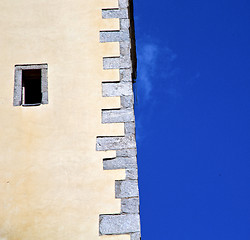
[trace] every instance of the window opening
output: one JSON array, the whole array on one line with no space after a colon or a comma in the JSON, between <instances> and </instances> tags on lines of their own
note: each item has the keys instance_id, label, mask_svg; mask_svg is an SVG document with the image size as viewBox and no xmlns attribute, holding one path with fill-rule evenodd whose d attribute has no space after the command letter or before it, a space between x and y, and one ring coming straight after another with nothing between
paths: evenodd
<instances>
[{"instance_id":1,"label":"window opening","mask_svg":"<svg viewBox=\"0 0 250 240\"><path fill-rule=\"evenodd\" d=\"M48 104L48 64L30 64L26 65L15 65L15 72L14 91L13 106L37 106L43 104Z\"/></svg>"},{"instance_id":2,"label":"window opening","mask_svg":"<svg viewBox=\"0 0 250 240\"><path fill-rule=\"evenodd\" d=\"M41 69L33 69L31 70L22 70L22 104L24 105L37 104L41 104L42 97L41 88Z\"/></svg>"}]
</instances>

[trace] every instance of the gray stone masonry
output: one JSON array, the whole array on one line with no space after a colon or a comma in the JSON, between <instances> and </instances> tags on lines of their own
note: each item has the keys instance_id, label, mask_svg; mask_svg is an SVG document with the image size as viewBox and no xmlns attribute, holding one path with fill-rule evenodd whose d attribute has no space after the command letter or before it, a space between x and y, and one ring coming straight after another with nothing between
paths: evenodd
<instances>
[{"instance_id":1,"label":"gray stone masonry","mask_svg":"<svg viewBox=\"0 0 250 240\"><path fill-rule=\"evenodd\" d=\"M126 136L124 137L97 137L97 147L96 145L97 151L118 150L129 148L135 148L136 146L135 137L133 136Z\"/></svg>"},{"instance_id":2,"label":"gray stone masonry","mask_svg":"<svg viewBox=\"0 0 250 240\"><path fill-rule=\"evenodd\" d=\"M122 213L134 214L139 213L139 198L125 198L127 199L122 199L121 204L122 202Z\"/></svg>"},{"instance_id":3,"label":"gray stone masonry","mask_svg":"<svg viewBox=\"0 0 250 240\"><path fill-rule=\"evenodd\" d=\"M135 135L135 123L133 122L125 122L125 135L130 135L131 134Z\"/></svg>"},{"instance_id":4,"label":"gray stone masonry","mask_svg":"<svg viewBox=\"0 0 250 240\"><path fill-rule=\"evenodd\" d=\"M120 28L121 30L125 30L129 29L130 25L130 20L128 19L120 19ZM130 41L127 42L130 43Z\"/></svg>"},{"instance_id":5,"label":"gray stone masonry","mask_svg":"<svg viewBox=\"0 0 250 240\"><path fill-rule=\"evenodd\" d=\"M136 168L129 168L128 166L126 167L130 169L126 169L126 179L133 180L137 180L138 178L138 169Z\"/></svg>"},{"instance_id":6,"label":"gray stone masonry","mask_svg":"<svg viewBox=\"0 0 250 240\"><path fill-rule=\"evenodd\" d=\"M43 66L42 70L41 68L42 74L42 87L41 85L42 91L42 104L48 104L48 69L47 65L45 66Z\"/></svg>"},{"instance_id":7,"label":"gray stone masonry","mask_svg":"<svg viewBox=\"0 0 250 240\"><path fill-rule=\"evenodd\" d=\"M103 60L103 69L107 70L108 69L117 69L130 68L131 66L131 60L127 57L122 57L122 55L119 59L119 57L104 57Z\"/></svg>"},{"instance_id":8,"label":"gray stone masonry","mask_svg":"<svg viewBox=\"0 0 250 240\"><path fill-rule=\"evenodd\" d=\"M141 235L140 232L136 232L136 233L131 234L131 240L140 240L141 239Z\"/></svg>"},{"instance_id":9,"label":"gray stone masonry","mask_svg":"<svg viewBox=\"0 0 250 240\"><path fill-rule=\"evenodd\" d=\"M120 42L120 57L127 60L127 61L131 61L130 52L131 46L130 42Z\"/></svg>"},{"instance_id":10,"label":"gray stone masonry","mask_svg":"<svg viewBox=\"0 0 250 240\"><path fill-rule=\"evenodd\" d=\"M102 16L104 19L111 18L121 18L119 19L126 18L124 19L128 18L128 11L125 10L127 9L107 9L109 10L104 9L102 12Z\"/></svg>"},{"instance_id":11,"label":"gray stone masonry","mask_svg":"<svg viewBox=\"0 0 250 240\"><path fill-rule=\"evenodd\" d=\"M113 123L124 123L124 128L125 136L119 136L113 137L109 136L101 137L97 137L96 150L101 151L116 150L116 157L111 159L103 159L103 170L125 169L126 173L126 180L117 180L115 183L115 197L121 199L121 214L114 214L100 215L100 235L111 235L130 234L131 240L140 240L139 198L138 181L137 154L135 136L134 98L132 86L133 79L136 75L136 62L135 45L133 23L133 19L128 18L133 16L131 10L132 0L119 0L119 9L103 9L102 14L103 18L120 18L120 31L100 31L100 43L111 42L119 42L120 48L120 57L103 57L103 70L114 69L119 69L120 73L120 81L115 83L111 81L102 83L102 97L120 97L121 105L121 109L108 109L102 110L102 124Z\"/></svg>"},{"instance_id":12,"label":"gray stone masonry","mask_svg":"<svg viewBox=\"0 0 250 240\"><path fill-rule=\"evenodd\" d=\"M100 42L114 42L129 41L130 39L130 35L129 31L101 31L100 34Z\"/></svg>"},{"instance_id":13,"label":"gray stone masonry","mask_svg":"<svg viewBox=\"0 0 250 240\"><path fill-rule=\"evenodd\" d=\"M135 157L137 156L137 152L136 148L131 148L133 149L127 149L117 150L116 153L116 157Z\"/></svg>"},{"instance_id":14,"label":"gray stone masonry","mask_svg":"<svg viewBox=\"0 0 250 240\"><path fill-rule=\"evenodd\" d=\"M128 8L129 6L130 1L126 0L119 0L119 7L120 9L124 8Z\"/></svg>"},{"instance_id":15,"label":"gray stone masonry","mask_svg":"<svg viewBox=\"0 0 250 240\"><path fill-rule=\"evenodd\" d=\"M16 68L15 71L14 89L13 106L20 106L22 103L22 69L20 68Z\"/></svg>"},{"instance_id":16,"label":"gray stone masonry","mask_svg":"<svg viewBox=\"0 0 250 240\"><path fill-rule=\"evenodd\" d=\"M102 123L116 123L129 122L134 121L134 114L133 109L122 109L120 110L103 110L102 113Z\"/></svg>"},{"instance_id":17,"label":"gray stone masonry","mask_svg":"<svg viewBox=\"0 0 250 240\"><path fill-rule=\"evenodd\" d=\"M122 169L126 169L128 168L131 169L129 170L134 169L132 170L137 169L137 161L136 157L129 157L131 158L125 157L117 157L117 158L106 160L104 158L103 164L104 170Z\"/></svg>"},{"instance_id":18,"label":"gray stone masonry","mask_svg":"<svg viewBox=\"0 0 250 240\"><path fill-rule=\"evenodd\" d=\"M104 58L103 59L103 69L119 69L120 67L120 58L118 57L106 57Z\"/></svg>"},{"instance_id":19,"label":"gray stone masonry","mask_svg":"<svg viewBox=\"0 0 250 240\"><path fill-rule=\"evenodd\" d=\"M121 96L121 102L122 108L133 108L134 106L134 96L132 95L128 95L130 96Z\"/></svg>"},{"instance_id":20,"label":"gray stone masonry","mask_svg":"<svg viewBox=\"0 0 250 240\"><path fill-rule=\"evenodd\" d=\"M132 79L131 70L127 69L120 69L120 81L123 82L131 82L132 84Z\"/></svg>"},{"instance_id":21,"label":"gray stone masonry","mask_svg":"<svg viewBox=\"0 0 250 240\"><path fill-rule=\"evenodd\" d=\"M123 180L121 181L116 181L115 189L116 191L116 198L122 198L135 197L139 197L138 185L138 181L136 180Z\"/></svg>"},{"instance_id":22,"label":"gray stone masonry","mask_svg":"<svg viewBox=\"0 0 250 240\"><path fill-rule=\"evenodd\" d=\"M130 82L123 82L121 83L102 83L102 92L104 97L122 96L131 96L132 88L132 86Z\"/></svg>"},{"instance_id":23,"label":"gray stone masonry","mask_svg":"<svg viewBox=\"0 0 250 240\"><path fill-rule=\"evenodd\" d=\"M100 218L100 234L103 235L115 235L131 233L140 231L139 216L138 214L128 214L124 215L101 215Z\"/></svg>"}]
</instances>

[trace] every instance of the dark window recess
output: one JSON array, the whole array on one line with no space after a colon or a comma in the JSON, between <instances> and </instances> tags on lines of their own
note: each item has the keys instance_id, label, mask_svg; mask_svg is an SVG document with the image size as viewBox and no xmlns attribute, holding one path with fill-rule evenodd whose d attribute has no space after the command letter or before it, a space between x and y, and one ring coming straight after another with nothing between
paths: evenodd
<instances>
[{"instance_id":1,"label":"dark window recess","mask_svg":"<svg viewBox=\"0 0 250 240\"><path fill-rule=\"evenodd\" d=\"M14 89L13 106L38 106L42 104L48 104L48 64L27 64L25 65L15 65L15 70Z\"/></svg>"},{"instance_id":2,"label":"dark window recess","mask_svg":"<svg viewBox=\"0 0 250 240\"><path fill-rule=\"evenodd\" d=\"M42 100L41 81L41 69L30 69L28 70L22 70L22 104L26 105L33 104L41 104Z\"/></svg>"}]
</instances>

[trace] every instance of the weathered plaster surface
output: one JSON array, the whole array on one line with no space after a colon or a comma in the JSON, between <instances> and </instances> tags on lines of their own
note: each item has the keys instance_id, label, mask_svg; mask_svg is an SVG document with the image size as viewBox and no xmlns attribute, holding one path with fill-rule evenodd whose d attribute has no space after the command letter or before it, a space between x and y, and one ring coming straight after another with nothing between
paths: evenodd
<instances>
[{"instance_id":1,"label":"weathered plaster surface","mask_svg":"<svg viewBox=\"0 0 250 240\"><path fill-rule=\"evenodd\" d=\"M117 113L112 110L122 108L121 102L126 102L131 109L131 100L119 97L128 95L124 89L122 94L104 96L102 84L110 82L131 82L131 67L124 61L120 59L118 67L124 69L103 68L105 58L120 58L122 45L117 42L110 41L106 43L100 42L100 31L108 31L119 32L119 21L113 18L118 12L119 5L117 0L76 0L72 1L26 0L0 0L0 47L1 51L0 66L0 171L0 239L11 240L66 240L70 239L107 240L120 240L139 239L139 224L139 217L117 193L124 194L131 191L127 182L128 175L135 196L138 200L136 173L132 170L137 168L135 160L132 169L125 165L126 170L114 167L106 171L103 159L130 158L135 156L135 138L133 134L127 134L123 121L118 121ZM41 64L48 63L48 88L49 104L32 107L13 107L14 66L18 64ZM122 231L115 230L113 235L106 235L105 225L100 225L98 221L108 222L107 215L128 214L129 225L125 220ZM103 124L103 109L113 115L113 120ZM122 10L119 16L127 17L127 8L126 1L120 1ZM127 30L121 30L121 35L128 37ZM105 10L111 18L105 20ZM109 9L114 9L114 13L108 13ZM109 229L115 229L111 222ZM115 190L121 184L121 190ZM99 229L104 229L101 235Z\"/></svg>"}]
</instances>

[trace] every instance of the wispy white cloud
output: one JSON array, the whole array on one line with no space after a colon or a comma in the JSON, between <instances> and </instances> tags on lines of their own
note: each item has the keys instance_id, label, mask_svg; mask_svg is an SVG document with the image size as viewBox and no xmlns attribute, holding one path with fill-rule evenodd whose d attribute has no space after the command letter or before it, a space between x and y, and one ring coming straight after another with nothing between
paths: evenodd
<instances>
[{"instance_id":1,"label":"wispy white cloud","mask_svg":"<svg viewBox=\"0 0 250 240\"><path fill-rule=\"evenodd\" d=\"M178 56L167 46L162 46L162 44L158 44L151 40L152 41L139 42L138 53L138 87L140 90L140 95L144 101L151 100L153 93L154 89L158 88L162 86L163 93L170 95L172 98L174 95L178 95L177 88L176 90L174 84L177 74L178 76L179 69L175 66L174 62ZM176 92L176 94L173 93Z\"/></svg>"},{"instance_id":2,"label":"wispy white cloud","mask_svg":"<svg viewBox=\"0 0 250 240\"><path fill-rule=\"evenodd\" d=\"M138 68L140 83L139 82L140 87L143 92L143 96L147 99L149 99L151 95L152 89L152 81L154 77L156 69L156 67L158 59L159 49L157 45L153 43L147 43L143 45L142 45L138 55Z\"/></svg>"},{"instance_id":3,"label":"wispy white cloud","mask_svg":"<svg viewBox=\"0 0 250 240\"><path fill-rule=\"evenodd\" d=\"M166 43L159 42L151 37L147 37L143 39L137 40L138 73L137 84L136 82L135 90L137 102L136 106L138 110L136 115L137 121L136 120L137 130L137 138L139 141L143 140L151 129L144 130L144 123L150 121L155 112L155 105L162 105L168 109L167 104L171 105L181 100L185 97L185 93L200 77L200 73L189 73L183 71L178 63L178 57L174 50L170 48L168 44Z\"/></svg>"},{"instance_id":4,"label":"wispy white cloud","mask_svg":"<svg viewBox=\"0 0 250 240\"><path fill-rule=\"evenodd\" d=\"M138 111L136 116L137 138L138 141L143 141L151 129L148 129L145 133L144 128L144 123L150 120L153 114L155 114L154 109L155 104L159 104L162 99L159 95L166 95L172 98L177 98L178 92L176 87L174 83L177 75L178 75L179 69L175 67L175 61L177 56L166 44L164 45L155 41L150 37L142 40L137 40L138 68L138 76L136 86L136 93L138 101L137 109L141 109L143 111Z\"/></svg>"}]
</instances>

